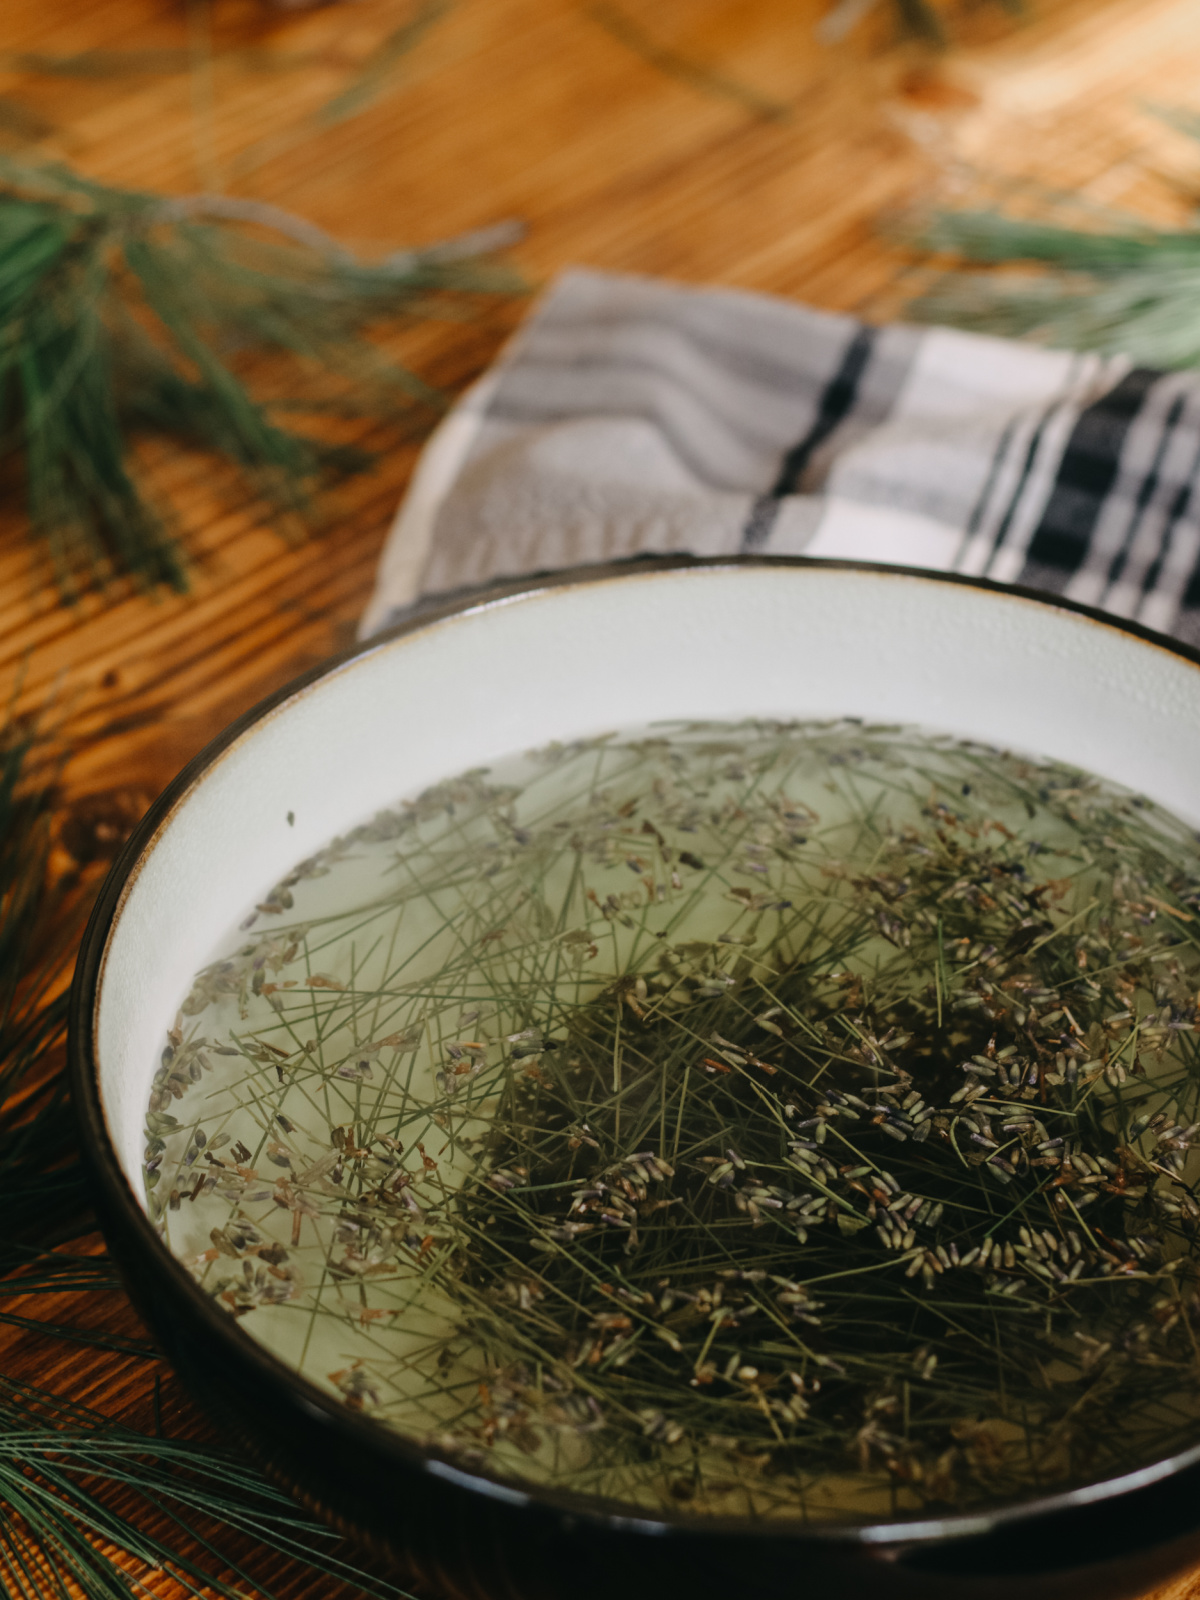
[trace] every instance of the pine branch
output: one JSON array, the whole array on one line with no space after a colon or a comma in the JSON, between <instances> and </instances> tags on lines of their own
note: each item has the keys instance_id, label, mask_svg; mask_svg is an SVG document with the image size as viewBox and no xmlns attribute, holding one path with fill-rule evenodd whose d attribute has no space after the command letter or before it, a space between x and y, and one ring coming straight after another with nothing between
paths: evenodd
<instances>
[{"instance_id":1,"label":"pine branch","mask_svg":"<svg viewBox=\"0 0 1200 1600\"><path fill-rule=\"evenodd\" d=\"M144 1435L90 1408L0 1372L0 1588L21 1600L143 1600L151 1574L169 1575L179 1592L243 1600L248 1588L271 1600L271 1592L239 1560L237 1548L289 1559L351 1592L381 1600L403 1600L404 1590L356 1565L339 1540L235 1454L207 1444ZM53 771L35 730L0 720L0 1207L6 1222L0 1249L0 1298L21 1303L44 1295L118 1288L108 1259L54 1247L56 1240L77 1238L92 1227L60 1072L65 1029L65 1005L55 994L86 908L80 896L51 882ZM153 1348L136 1340L0 1309L0 1323L129 1355L153 1356ZM24 777L34 759L51 775L38 785Z\"/></svg>"},{"instance_id":2,"label":"pine branch","mask_svg":"<svg viewBox=\"0 0 1200 1600\"><path fill-rule=\"evenodd\" d=\"M1053 345L1129 356L1140 363L1163 368L1189 367L1200 362L1200 223L1173 229L1148 226L1133 215L1099 216L1094 226L1076 228L1054 218L1065 209L1065 201L1053 206L1048 220L1013 217L994 210L941 212L918 234L921 247L983 266L1022 264L1044 270L998 275L963 269L949 271L908 307L908 314L923 322L947 322L977 331L1035 338ZM1178 130L1200 141L1200 118L1177 112L1158 113Z\"/></svg>"},{"instance_id":3,"label":"pine branch","mask_svg":"<svg viewBox=\"0 0 1200 1600\"><path fill-rule=\"evenodd\" d=\"M216 1538L217 1530L296 1561L357 1593L382 1600L400 1600L406 1593L385 1579L366 1572L339 1553L340 1538L314 1521L240 1458L220 1449L190 1441L145 1437L86 1407L65 1401L36 1387L0 1378L0 1573L23 1600L42 1600L49 1588L65 1597L71 1590L95 1600L146 1594L140 1577L149 1571L167 1571L185 1592L243 1600L246 1585L268 1600L273 1596Z\"/></svg>"},{"instance_id":4,"label":"pine branch","mask_svg":"<svg viewBox=\"0 0 1200 1600\"><path fill-rule=\"evenodd\" d=\"M1041 263L1052 270L1040 275L992 277L977 272L951 271L907 309L919 321L949 322L965 328L1011 336L1033 336L1054 345L1128 355L1145 364L1167 368L1191 366L1200 361L1200 228L1157 230L1143 229L1131 218L1126 232L1091 232L1009 218L993 212L964 212L939 215L920 241L932 250L954 252L969 261L991 265L1010 262Z\"/></svg>"},{"instance_id":5,"label":"pine branch","mask_svg":"<svg viewBox=\"0 0 1200 1600\"><path fill-rule=\"evenodd\" d=\"M292 392L319 409L332 388L351 415L431 420L445 404L439 392L370 341L368 329L382 318L429 318L479 297L516 291L514 274L475 258L512 241L511 228L364 263L313 226L274 207L223 196L161 197L97 185L63 168L29 166L0 161L0 451L24 451L30 521L46 542L64 595L127 572L150 584L186 587L186 563L168 513L154 504L130 459L133 437L149 431L213 451L236 466L267 499L288 512L303 510L325 477L367 465L364 453L336 449L279 421L281 407L256 396L238 369L256 352L288 357L297 372Z\"/></svg>"}]
</instances>

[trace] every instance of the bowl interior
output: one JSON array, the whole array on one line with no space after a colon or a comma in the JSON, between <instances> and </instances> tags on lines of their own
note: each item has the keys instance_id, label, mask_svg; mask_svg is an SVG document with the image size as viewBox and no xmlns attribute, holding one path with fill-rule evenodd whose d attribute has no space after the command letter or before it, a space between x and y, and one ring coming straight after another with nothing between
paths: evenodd
<instances>
[{"instance_id":1,"label":"bowl interior","mask_svg":"<svg viewBox=\"0 0 1200 1600\"><path fill-rule=\"evenodd\" d=\"M914 724L1062 760L1145 793L1191 823L1200 822L1200 668L1187 655L1076 611L1007 591L886 569L753 562L602 571L503 596L424 623L342 662L244 727L184 783L132 871L109 935L97 998L96 1059L108 1130L129 1185L140 1200L140 1129L164 1034L193 975L248 907L302 857L387 804L454 773L548 741L669 718L843 717Z\"/></svg>"}]
</instances>

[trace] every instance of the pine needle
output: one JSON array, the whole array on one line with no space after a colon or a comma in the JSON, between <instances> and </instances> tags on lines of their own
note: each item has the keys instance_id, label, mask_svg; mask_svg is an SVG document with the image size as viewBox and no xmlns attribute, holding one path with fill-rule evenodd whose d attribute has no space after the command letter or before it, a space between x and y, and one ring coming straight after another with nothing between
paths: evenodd
<instances>
[{"instance_id":1,"label":"pine needle","mask_svg":"<svg viewBox=\"0 0 1200 1600\"><path fill-rule=\"evenodd\" d=\"M258 1548L286 1556L362 1595L388 1600L406 1593L388 1581L365 1573L338 1553L338 1537L315 1522L244 1461L220 1449L186 1440L149 1438L83 1406L67 1402L36 1387L0 1377L0 1578L22 1600L43 1600L47 1594L81 1594L89 1600L145 1595L144 1575L164 1571L188 1594L244 1600L244 1584L268 1600L274 1595L214 1540L215 1530L241 1536Z\"/></svg>"},{"instance_id":2,"label":"pine needle","mask_svg":"<svg viewBox=\"0 0 1200 1600\"><path fill-rule=\"evenodd\" d=\"M148 584L186 588L186 561L169 518L140 481L130 453L136 435L157 433L216 453L232 463L272 504L291 515L307 509L313 490L330 476L368 465L368 455L331 446L278 420L283 407L256 396L239 370L247 357L263 351L290 358L292 399L318 412L334 394L345 413L427 423L445 404L438 391L371 342L366 329L384 317L432 317L481 294L511 293L519 286L513 273L473 258L512 240L487 234L365 263L304 220L259 203L206 194L172 199L97 185L66 169L2 160L0 178L0 451L25 453L28 507L34 530L45 540L64 596L127 572Z\"/></svg>"},{"instance_id":3,"label":"pine needle","mask_svg":"<svg viewBox=\"0 0 1200 1600\"><path fill-rule=\"evenodd\" d=\"M1091 226L1073 227L1055 218L1066 202L1056 204L1047 219L1014 217L991 209L940 212L918 236L922 247L984 266L1020 263L1043 270L997 275L964 269L950 270L908 307L908 314L922 322L946 322L981 332L1032 337L1054 346L1126 354L1139 363L1162 368L1190 367L1200 360L1200 226L1193 222L1181 228L1153 228L1132 215L1099 216ZM1183 113L1159 113L1179 131L1200 140L1200 119Z\"/></svg>"},{"instance_id":4,"label":"pine needle","mask_svg":"<svg viewBox=\"0 0 1200 1600\"><path fill-rule=\"evenodd\" d=\"M608 0L597 0L586 7L586 15L618 42L655 69L704 94L732 101L758 118L769 121L785 119L791 114L787 103L767 95L751 85L666 44L648 32L639 19Z\"/></svg>"},{"instance_id":5,"label":"pine needle","mask_svg":"<svg viewBox=\"0 0 1200 1600\"><path fill-rule=\"evenodd\" d=\"M18 1600L142 1600L149 1580L169 1576L180 1593L243 1600L247 1590L272 1598L228 1544L294 1561L350 1592L382 1600L403 1600L404 1590L354 1565L337 1536L317 1523L239 1456L211 1444L145 1435L89 1408L0 1372L0 1588ZM35 730L0 720L0 1205L6 1222L0 1245L0 1300L17 1301L23 1311L0 1310L0 1324L142 1358L156 1353L147 1343L23 1314L38 1295L115 1290L119 1285L107 1258L54 1247L92 1229L60 1070L66 1006L53 992L77 937L83 904L50 880L52 782L33 784L25 776L32 760L47 754Z\"/></svg>"},{"instance_id":6,"label":"pine needle","mask_svg":"<svg viewBox=\"0 0 1200 1600\"><path fill-rule=\"evenodd\" d=\"M404 60L429 31L450 9L450 0L424 0L414 15L402 25L388 34L370 55L351 84L323 106L316 114L317 122L325 126L334 125L358 114L376 101L386 89L388 80L399 63Z\"/></svg>"}]
</instances>

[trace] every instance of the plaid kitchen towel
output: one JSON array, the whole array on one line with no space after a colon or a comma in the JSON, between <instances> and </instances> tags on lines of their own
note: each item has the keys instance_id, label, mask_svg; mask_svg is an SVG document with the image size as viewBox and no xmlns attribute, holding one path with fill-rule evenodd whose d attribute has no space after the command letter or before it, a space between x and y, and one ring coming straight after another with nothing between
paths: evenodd
<instances>
[{"instance_id":1,"label":"plaid kitchen towel","mask_svg":"<svg viewBox=\"0 0 1200 1600\"><path fill-rule=\"evenodd\" d=\"M685 287L648 279L577 270L558 279L500 361L458 404L431 439L388 539L362 635L380 631L417 601L523 574L643 554L760 552L863 559L990 576L1083 601L1200 645L1200 374L1151 372L1118 360L1047 350L943 328L869 325L753 293Z\"/></svg>"}]
</instances>

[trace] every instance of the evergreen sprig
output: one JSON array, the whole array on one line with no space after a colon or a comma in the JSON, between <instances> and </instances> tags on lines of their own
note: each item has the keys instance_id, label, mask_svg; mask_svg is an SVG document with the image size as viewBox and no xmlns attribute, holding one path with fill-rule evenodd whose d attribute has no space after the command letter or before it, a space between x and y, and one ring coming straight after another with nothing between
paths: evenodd
<instances>
[{"instance_id":1,"label":"evergreen sprig","mask_svg":"<svg viewBox=\"0 0 1200 1600\"><path fill-rule=\"evenodd\" d=\"M401 1600L403 1590L360 1569L344 1554L340 1542L233 1452L193 1440L146 1435L85 1406L0 1372L0 1589L17 1600L141 1600L150 1574L168 1574L181 1593L243 1600L248 1587L271 1598L226 1542L289 1558L371 1600ZM117 1288L110 1261L70 1246L91 1228L73 1127L60 1073L65 1030L64 966L78 934L84 899L69 882L55 886L50 871L53 840L52 782L30 783L30 764L44 754L36 730L0 720L0 1209L6 1221L0 1245L0 1300L18 1300L23 1313L0 1311L0 1323L133 1356L153 1357L152 1346L83 1325L58 1324L25 1314L40 1295Z\"/></svg>"},{"instance_id":2,"label":"evergreen sprig","mask_svg":"<svg viewBox=\"0 0 1200 1600\"><path fill-rule=\"evenodd\" d=\"M355 415L434 416L442 403L439 392L368 339L368 325L385 317L444 315L448 300L515 290L514 274L477 258L511 241L511 227L484 231L422 250L399 251L373 264L361 260L316 227L273 206L224 196L196 195L173 199L100 185L62 167L30 166L5 159L0 170L0 452L23 452L32 527L47 540L58 582L65 594L127 572L147 583L186 587L186 565L168 514L142 484L131 453L134 438L149 432L215 452L238 468L273 503L295 513L325 473L358 469L370 459L363 452L333 447L281 421L285 409ZM247 360L265 352L292 358L292 385L287 403L257 396L246 379Z\"/></svg>"},{"instance_id":3,"label":"evergreen sprig","mask_svg":"<svg viewBox=\"0 0 1200 1600\"><path fill-rule=\"evenodd\" d=\"M1200 362L1200 227L1194 220L1179 228L1152 227L1132 215L1099 212L1089 226L1076 227L1055 218L1067 205L1052 202L1050 218L1021 218L991 209L940 212L921 233L920 244L933 251L951 253L980 266L1024 264L1049 270L1002 274L956 269L944 274L907 309L921 322L947 322L981 332L1034 337L1054 345L1124 355L1151 366L1180 369ZM1200 117L1169 113L1165 119L1180 131L1200 141Z\"/></svg>"},{"instance_id":4,"label":"evergreen sprig","mask_svg":"<svg viewBox=\"0 0 1200 1600\"><path fill-rule=\"evenodd\" d=\"M386 1580L369 1575L338 1553L339 1540L231 1452L187 1440L148 1437L36 1387L0 1377L0 1581L17 1600L37 1600L82 1595L87 1600L123 1600L148 1593L142 1578L149 1572L166 1573L185 1594L243 1600L247 1584L264 1600L273 1600L273 1593L213 1538L217 1530L242 1536L260 1550L286 1556L372 1600L400 1600L406 1593Z\"/></svg>"}]
</instances>

